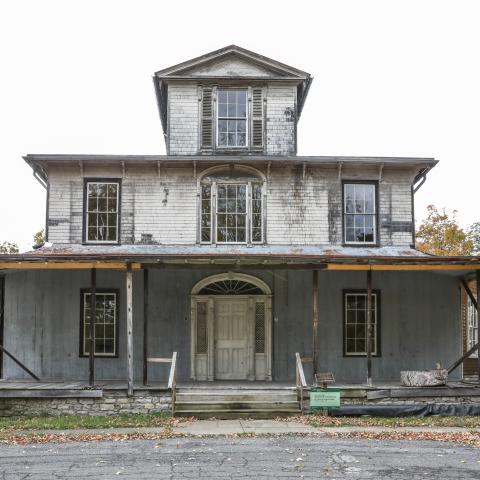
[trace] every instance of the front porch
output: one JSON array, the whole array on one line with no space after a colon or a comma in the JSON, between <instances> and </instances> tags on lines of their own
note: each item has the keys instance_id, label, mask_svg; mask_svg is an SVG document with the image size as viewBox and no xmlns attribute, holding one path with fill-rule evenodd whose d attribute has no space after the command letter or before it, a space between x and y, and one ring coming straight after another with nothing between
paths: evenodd
<instances>
[{"instance_id":1,"label":"front porch","mask_svg":"<svg viewBox=\"0 0 480 480\"><path fill-rule=\"evenodd\" d=\"M332 372L342 393L342 402L424 401L443 398L455 400L477 396L477 386L460 383L464 352L462 327L459 317L461 280L478 272L479 265L471 259L442 260L433 257L340 259L312 258L252 258L247 261L227 259L194 260L185 256L163 262L137 258L135 263L131 257L120 260L97 258L94 263L78 259L61 262L56 258L40 263L32 261L4 263L3 347L40 379L39 383L25 382L29 374L10 358L3 357L0 398L100 398L111 395L148 396L147 405L159 391L164 399L169 397L170 364L164 364L174 351L179 353L173 379L178 380L178 391L269 391L294 389L297 366L295 356L298 351L305 362L306 387L316 372ZM450 383L445 387L415 390L398 385L401 370L431 370L438 363L450 370ZM88 311L95 311L95 329L88 319Z\"/></svg>"}]
</instances>

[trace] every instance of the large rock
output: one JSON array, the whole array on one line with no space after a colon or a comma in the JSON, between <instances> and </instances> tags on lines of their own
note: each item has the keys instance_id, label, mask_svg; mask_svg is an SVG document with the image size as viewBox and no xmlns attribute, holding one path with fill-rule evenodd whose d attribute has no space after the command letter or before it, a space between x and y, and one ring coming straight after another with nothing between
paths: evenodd
<instances>
[{"instance_id":1,"label":"large rock","mask_svg":"<svg viewBox=\"0 0 480 480\"><path fill-rule=\"evenodd\" d=\"M400 371L402 385L407 386L417 387L430 386L437 386L446 385L448 377L448 372L444 369L436 369L438 370L416 371Z\"/></svg>"}]
</instances>

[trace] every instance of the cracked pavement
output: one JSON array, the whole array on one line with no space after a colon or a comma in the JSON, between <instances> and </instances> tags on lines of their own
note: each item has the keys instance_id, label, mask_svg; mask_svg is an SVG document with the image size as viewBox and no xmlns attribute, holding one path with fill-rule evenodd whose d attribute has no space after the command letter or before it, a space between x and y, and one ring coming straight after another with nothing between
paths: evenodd
<instances>
[{"instance_id":1,"label":"cracked pavement","mask_svg":"<svg viewBox=\"0 0 480 480\"><path fill-rule=\"evenodd\" d=\"M213 438L176 438L159 441L136 440L119 442L109 441L82 443L22 445L0 445L0 480L105 479L193 479L197 478L220 479L320 479L407 479L412 480L429 478L438 479L480 479L480 457L478 449L449 443L426 441L399 441L356 439L345 439L291 436L268 438L217 437Z\"/></svg>"}]
</instances>

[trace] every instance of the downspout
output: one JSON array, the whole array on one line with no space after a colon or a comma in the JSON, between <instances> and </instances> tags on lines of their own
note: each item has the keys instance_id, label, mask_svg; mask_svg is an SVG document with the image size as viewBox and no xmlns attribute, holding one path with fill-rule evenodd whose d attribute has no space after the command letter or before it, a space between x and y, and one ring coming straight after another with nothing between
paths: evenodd
<instances>
[{"instance_id":1,"label":"downspout","mask_svg":"<svg viewBox=\"0 0 480 480\"><path fill-rule=\"evenodd\" d=\"M39 171L35 169L33 172L33 175L36 180L46 189L47 189L47 181L46 176L44 172L40 173Z\"/></svg>"},{"instance_id":2,"label":"downspout","mask_svg":"<svg viewBox=\"0 0 480 480\"><path fill-rule=\"evenodd\" d=\"M414 195L421 187L426 181L427 174L431 167L426 167L419 172L415 177L411 186L411 199L412 221L412 243L411 248L416 249L416 243L415 220L415 208Z\"/></svg>"},{"instance_id":3,"label":"downspout","mask_svg":"<svg viewBox=\"0 0 480 480\"><path fill-rule=\"evenodd\" d=\"M45 221L45 225L44 229L45 235L45 241L48 241L48 222L49 202L49 198L50 190L49 186L48 177L43 169L34 168L33 173L34 178L45 188L47 193L46 198Z\"/></svg>"}]
</instances>

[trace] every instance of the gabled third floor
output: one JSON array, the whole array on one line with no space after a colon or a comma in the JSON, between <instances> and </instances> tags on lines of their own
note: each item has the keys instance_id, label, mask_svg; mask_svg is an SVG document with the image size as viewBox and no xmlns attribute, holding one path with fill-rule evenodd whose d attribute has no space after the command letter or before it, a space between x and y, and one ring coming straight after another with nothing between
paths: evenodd
<instances>
[{"instance_id":1,"label":"gabled third floor","mask_svg":"<svg viewBox=\"0 0 480 480\"><path fill-rule=\"evenodd\" d=\"M297 153L297 126L312 79L310 74L268 58L233 45L154 73L154 83L168 155L210 155L214 154L229 155L262 155L291 156Z\"/></svg>"}]
</instances>

